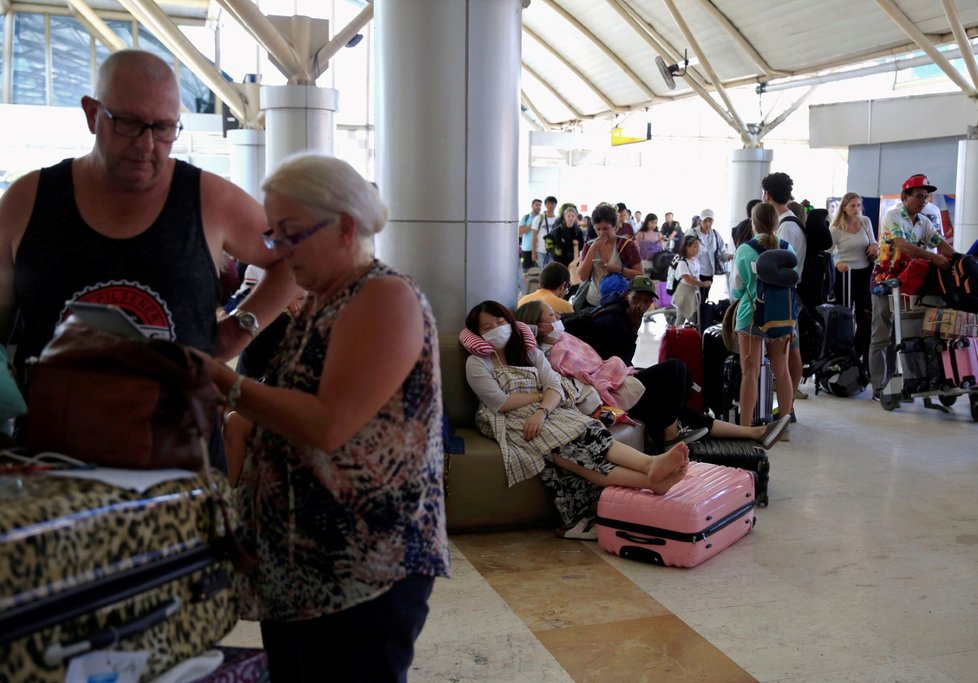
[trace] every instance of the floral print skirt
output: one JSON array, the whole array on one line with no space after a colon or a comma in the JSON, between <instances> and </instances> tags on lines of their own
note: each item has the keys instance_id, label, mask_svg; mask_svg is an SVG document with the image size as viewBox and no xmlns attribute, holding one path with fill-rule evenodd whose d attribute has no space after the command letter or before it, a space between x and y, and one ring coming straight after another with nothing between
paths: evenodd
<instances>
[{"instance_id":1,"label":"floral print skirt","mask_svg":"<svg viewBox=\"0 0 978 683\"><path fill-rule=\"evenodd\" d=\"M548 458L544 470L540 473L543 483L553 495L556 507L565 525L572 524L593 509L597 502L603 488L554 464L552 459ZM562 457L588 469L607 475L616 466L604 457L614 441L611 433L599 422L593 421L581 436L555 452Z\"/></svg>"}]
</instances>

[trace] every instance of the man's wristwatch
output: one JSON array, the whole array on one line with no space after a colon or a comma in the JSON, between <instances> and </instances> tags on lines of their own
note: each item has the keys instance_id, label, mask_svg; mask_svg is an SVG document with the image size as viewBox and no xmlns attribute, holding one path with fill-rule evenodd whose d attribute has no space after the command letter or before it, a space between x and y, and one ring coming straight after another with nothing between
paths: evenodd
<instances>
[{"instance_id":1,"label":"man's wristwatch","mask_svg":"<svg viewBox=\"0 0 978 683\"><path fill-rule=\"evenodd\" d=\"M236 309L230 313L230 317L235 318L240 328L250 333L251 337L254 338L258 335L259 329L259 323L256 316L252 313L241 309Z\"/></svg>"}]
</instances>

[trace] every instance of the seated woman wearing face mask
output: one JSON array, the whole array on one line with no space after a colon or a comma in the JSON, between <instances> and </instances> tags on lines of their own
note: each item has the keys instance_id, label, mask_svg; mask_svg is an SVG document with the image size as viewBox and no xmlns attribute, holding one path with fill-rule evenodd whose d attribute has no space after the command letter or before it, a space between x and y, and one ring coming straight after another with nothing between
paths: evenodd
<instances>
[{"instance_id":1,"label":"seated woman wearing face mask","mask_svg":"<svg viewBox=\"0 0 978 683\"><path fill-rule=\"evenodd\" d=\"M506 306L493 301L485 301L469 311L460 341L471 354L466 363L466 378L481 402L476 418L480 431L499 442L510 486L541 473L544 484L554 493L556 506L566 524L573 524L597 501L601 487L612 485L648 489L661 495L684 477L689 460L687 446L680 442L664 454L651 456L617 442L599 421L581 414L566 397L559 378L535 343L530 329L517 323Z\"/></svg>"},{"instance_id":2,"label":"seated woman wearing face mask","mask_svg":"<svg viewBox=\"0 0 978 683\"><path fill-rule=\"evenodd\" d=\"M628 366L619 358L602 359L592 347L564 330L561 320L545 302L535 301L520 306L515 315L516 320L536 327L538 345L557 373L594 387L605 403L626 410L631 417L645 424L646 438L657 444L663 442L666 448L679 441L690 443L706 435L719 439L747 439L756 441L766 448L771 448L777 441L790 421L790 415L764 426L748 427L717 420L687 406L691 385L685 364L674 358L647 368L639 369Z\"/></svg>"}]
</instances>

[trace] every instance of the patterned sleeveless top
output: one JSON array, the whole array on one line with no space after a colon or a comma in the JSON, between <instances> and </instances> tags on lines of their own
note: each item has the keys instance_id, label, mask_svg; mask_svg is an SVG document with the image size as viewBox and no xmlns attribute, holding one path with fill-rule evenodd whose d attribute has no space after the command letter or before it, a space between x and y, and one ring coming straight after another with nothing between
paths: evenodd
<instances>
[{"instance_id":1,"label":"patterned sleeveless top","mask_svg":"<svg viewBox=\"0 0 978 683\"><path fill-rule=\"evenodd\" d=\"M409 574L448 576L449 559L444 510L441 379L434 316L426 298L414 281L375 260L367 274L341 291L319 311L313 310L311 297L291 323L271 366L266 383L317 394L334 321L367 280L379 277L401 277L413 288L423 311L424 341L421 355L405 381L375 417L338 449L328 453L289 440L256 424L251 434L242 474L236 494L245 526L245 541L258 551L259 567L240 581L242 619L298 620L335 612L377 597ZM350 361L370 363L369 357Z\"/></svg>"}]
</instances>

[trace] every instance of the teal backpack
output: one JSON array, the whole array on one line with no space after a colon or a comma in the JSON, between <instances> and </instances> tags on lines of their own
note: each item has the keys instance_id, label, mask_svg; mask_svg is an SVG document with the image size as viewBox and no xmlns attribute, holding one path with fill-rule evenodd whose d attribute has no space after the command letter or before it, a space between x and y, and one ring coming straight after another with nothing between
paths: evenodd
<instances>
[{"instance_id":1,"label":"teal backpack","mask_svg":"<svg viewBox=\"0 0 978 683\"><path fill-rule=\"evenodd\" d=\"M756 238L746 242L760 255L758 259L756 294L754 302L754 323L767 339L776 339L792 334L796 326L798 311L796 292L798 273L794 268L797 264L797 258L788 250L788 243L780 239L780 250L765 250ZM763 268L762 257L767 262L777 260L776 271L780 277L774 278L766 277L762 279L761 273L770 272L773 268Z\"/></svg>"}]
</instances>

